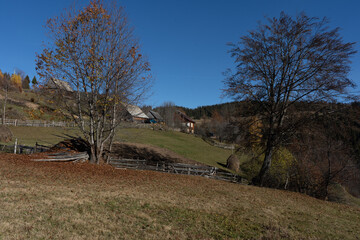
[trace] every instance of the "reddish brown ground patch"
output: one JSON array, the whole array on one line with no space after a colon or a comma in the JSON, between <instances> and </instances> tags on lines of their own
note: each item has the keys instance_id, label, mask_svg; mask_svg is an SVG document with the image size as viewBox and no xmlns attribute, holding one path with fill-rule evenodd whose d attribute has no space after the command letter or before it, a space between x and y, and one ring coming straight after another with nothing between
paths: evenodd
<instances>
[{"instance_id":1,"label":"reddish brown ground patch","mask_svg":"<svg viewBox=\"0 0 360 240\"><path fill-rule=\"evenodd\" d=\"M2 174L10 178L24 177L28 178L29 177L37 181L42 182L49 180L52 181L54 180L63 182L88 183L90 184L95 182L98 184L113 185L120 181L123 185L124 182L134 183L145 182L150 182L154 183L159 182L179 181L185 184L192 181L198 181L193 178L186 178L184 176L148 171L121 169L116 169L110 165L104 164L97 165L86 162L85 163L63 162L37 162L32 160L37 159L43 159L48 157L46 152L28 155L0 154L0 167ZM201 181L206 179L197 178Z\"/></svg>"}]
</instances>

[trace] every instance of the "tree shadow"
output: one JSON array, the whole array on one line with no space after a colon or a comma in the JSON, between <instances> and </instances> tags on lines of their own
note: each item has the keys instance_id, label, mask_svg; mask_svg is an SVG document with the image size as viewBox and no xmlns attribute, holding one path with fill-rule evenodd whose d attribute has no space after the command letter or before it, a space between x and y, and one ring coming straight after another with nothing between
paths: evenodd
<instances>
[{"instance_id":1,"label":"tree shadow","mask_svg":"<svg viewBox=\"0 0 360 240\"><path fill-rule=\"evenodd\" d=\"M227 168L227 165L223 163L219 162L216 163L223 167Z\"/></svg>"},{"instance_id":2,"label":"tree shadow","mask_svg":"<svg viewBox=\"0 0 360 240\"><path fill-rule=\"evenodd\" d=\"M52 136L60 137L58 138L65 139L61 141L53 146L52 149L72 150L80 152L87 152L89 155L91 151L90 149L90 145L87 140L86 140L81 137L67 134L63 134L59 135L55 134Z\"/></svg>"}]
</instances>

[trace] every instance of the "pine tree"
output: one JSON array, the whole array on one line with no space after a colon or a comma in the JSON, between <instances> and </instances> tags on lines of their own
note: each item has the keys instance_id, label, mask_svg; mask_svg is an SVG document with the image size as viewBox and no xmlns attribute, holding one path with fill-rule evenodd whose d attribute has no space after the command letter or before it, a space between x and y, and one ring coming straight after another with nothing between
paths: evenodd
<instances>
[{"instance_id":1,"label":"pine tree","mask_svg":"<svg viewBox=\"0 0 360 240\"><path fill-rule=\"evenodd\" d=\"M32 80L32 86L33 88L37 86L36 85L38 84L36 77L34 76Z\"/></svg>"},{"instance_id":2,"label":"pine tree","mask_svg":"<svg viewBox=\"0 0 360 240\"><path fill-rule=\"evenodd\" d=\"M22 88L25 89L30 89L30 79L28 75L26 75L26 76L22 81Z\"/></svg>"}]
</instances>

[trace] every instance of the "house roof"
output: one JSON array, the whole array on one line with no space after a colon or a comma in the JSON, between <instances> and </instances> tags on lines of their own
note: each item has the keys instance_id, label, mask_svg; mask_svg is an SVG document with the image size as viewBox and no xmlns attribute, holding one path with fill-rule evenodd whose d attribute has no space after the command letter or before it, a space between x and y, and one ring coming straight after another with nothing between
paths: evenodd
<instances>
[{"instance_id":1,"label":"house roof","mask_svg":"<svg viewBox=\"0 0 360 240\"><path fill-rule=\"evenodd\" d=\"M154 111L150 110L148 114L147 114L149 117L150 118L156 119L162 121L163 121L163 119L160 114Z\"/></svg>"},{"instance_id":2,"label":"house roof","mask_svg":"<svg viewBox=\"0 0 360 240\"><path fill-rule=\"evenodd\" d=\"M178 110L177 109L177 113L186 121L194 123L196 122L193 120L184 113Z\"/></svg>"},{"instance_id":3,"label":"house roof","mask_svg":"<svg viewBox=\"0 0 360 240\"><path fill-rule=\"evenodd\" d=\"M138 106L134 105L127 105L126 108L128 112L129 112L132 117L136 117L140 118L149 119L149 117L144 113L143 112Z\"/></svg>"},{"instance_id":4,"label":"house roof","mask_svg":"<svg viewBox=\"0 0 360 240\"><path fill-rule=\"evenodd\" d=\"M58 88L62 90L67 90L65 91L73 92L73 90L68 82L63 81L58 79L53 79L55 78L51 79L47 82L46 86L49 88Z\"/></svg>"}]
</instances>

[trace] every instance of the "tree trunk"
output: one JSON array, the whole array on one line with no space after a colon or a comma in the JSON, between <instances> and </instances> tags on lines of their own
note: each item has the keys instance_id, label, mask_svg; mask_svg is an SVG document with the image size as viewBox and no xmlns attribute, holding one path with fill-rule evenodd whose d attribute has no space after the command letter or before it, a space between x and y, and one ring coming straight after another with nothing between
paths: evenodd
<instances>
[{"instance_id":1,"label":"tree trunk","mask_svg":"<svg viewBox=\"0 0 360 240\"><path fill-rule=\"evenodd\" d=\"M3 107L2 121L2 125L5 125L6 112L6 108L8 95L8 89L5 90L5 95Z\"/></svg>"},{"instance_id":2,"label":"tree trunk","mask_svg":"<svg viewBox=\"0 0 360 240\"><path fill-rule=\"evenodd\" d=\"M101 152L99 148L96 143L93 145L91 145L90 161L90 163L97 164L101 163L100 162L101 154Z\"/></svg>"},{"instance_id":3,"label":"tree trunk","mask_svg":"<svg viewBox=\"0 0 360 240\"><path fill-rule=\"evenodd\" d=\"M252 181L253 184L259 186L263 186L264 177L265 175L268 171L271 165L272 156L273 154L274 148L271 144L267 146L263 163L261 169L259 173Z\"/></svg>"},{"instance_id":4,"label":"tree trunk","mask_svg":"<svg viewBox=\"0 0 360 240\"><path fill-rule=\"evenodd\" d=\"M324 188L324 199L327 200L328 194L328 189L330 184L331 178L331 168L330 151L331 145L328 143L327 155L328 167L327 171L325 175Z\"/></svg>"}]
</instances>

